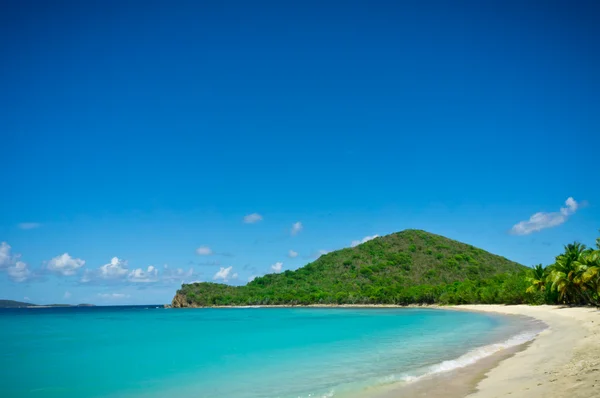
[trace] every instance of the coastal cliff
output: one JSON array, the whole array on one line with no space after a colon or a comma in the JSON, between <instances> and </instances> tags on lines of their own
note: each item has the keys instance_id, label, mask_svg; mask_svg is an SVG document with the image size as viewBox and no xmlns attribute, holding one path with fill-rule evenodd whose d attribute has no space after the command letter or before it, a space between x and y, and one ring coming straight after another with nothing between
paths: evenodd
<instances>
[{"instance_id":1,"label":"coastal cliff","mask_svg":"<svg viewBox=\"0 0 600 398\"><path fill-rule=\"evenodd\" d=\"M171 303L170 307L173 308L195 307L197 307L194 302L190 303L186 302L186 297L182 294L178 292L174 297Z\"/></svg>"}]
</instances>

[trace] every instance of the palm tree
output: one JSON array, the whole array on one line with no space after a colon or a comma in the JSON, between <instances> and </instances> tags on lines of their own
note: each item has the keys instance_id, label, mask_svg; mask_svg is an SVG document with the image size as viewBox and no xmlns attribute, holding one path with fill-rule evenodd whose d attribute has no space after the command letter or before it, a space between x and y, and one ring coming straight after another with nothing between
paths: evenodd
<instances>
[{"instance_id":1,"label":"palm tree","mask_svg":"<svg viewBox=\"0 0 600 398\"><path fill-rule=\"evenodd\" d=\"M530 271L527 280L531 285L527 288L526 293L533 293L537 291L545 291L545 286L547 275L547 270L542 264L538 264L533 267Z\"/></svg>"},{"instance_id":2,"label":"palm tree","mask_svg":"<svg viewBox=\"0 0 600 398\"><path fill-rule=\"evenodd\" d=\"M586 246L577 242L564 246L565 252L557 257L555 262L551 267L551 271L548 277L548 282L550 282L552 290L559 291L559 301L570 304L580 304L586 301L582 294L580 287L581 281L582 270L579 265L579 261L582 254L586 250Z\"/></svg>"},{"instance_id":3,"label":"palm tree","mask_svg":"<svg viewBox=\"0 0 600 398\"><path fill-rule=\"evenodd\" d=\"M588 250L582 254L576 264L579 268L579 272L578 281L583 294L589 302L596 305L600 305L600 250Z\"/></svg>"},{"instance_id":4,"label":"palm tree","mask_svg":"<svg viewBox=\"0 0 600 398\"><path fill-rule=\"evenodd\" d=\"M564 246L565 253L564 253L558 257L563 256L570 261L574 261L578 260L581 254L587 250L586 244L582 244L578 242L574 242L574 243Z\"/></svg>"}]
</instances>

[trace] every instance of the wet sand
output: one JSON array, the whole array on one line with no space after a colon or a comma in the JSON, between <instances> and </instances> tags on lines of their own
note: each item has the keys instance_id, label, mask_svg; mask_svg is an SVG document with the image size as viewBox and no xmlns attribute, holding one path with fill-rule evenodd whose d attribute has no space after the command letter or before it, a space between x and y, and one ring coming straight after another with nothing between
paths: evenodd
<instances>
[{"instance_id":1,"label":"wet sand","mask_svg":"<svg viewBox=\"0 0 600 398\"><path fill-rule=\"evenodd\" d=\"M434 397L454 398L545 397L591 398L600 396L600 311L592 308L566 308L554 306L512 306L490 305L466 305L451 307L441 307L450 310L466 310L528 316L543 322L548 325L547 329L540 333L534 341L499 352L472 365L428 378L409 385L388 388L368 396L374 398L399 398Z\"/></svg>"}]
</instances>

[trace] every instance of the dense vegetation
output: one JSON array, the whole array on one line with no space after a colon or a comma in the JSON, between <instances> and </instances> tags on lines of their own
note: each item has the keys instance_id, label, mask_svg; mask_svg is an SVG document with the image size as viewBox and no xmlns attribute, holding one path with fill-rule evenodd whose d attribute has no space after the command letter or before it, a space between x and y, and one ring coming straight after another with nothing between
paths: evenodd
<instances>
[{"instance_id":1,"label":"dense vegetation","mask_svg":"<svg viewBox=\"0 0 600 398\"><path fill-rule=\"evenodd\" d=\"M265 275L243 286L234 286L212 283L197 283L181 286L172 303L173 307L235 305L296 305L319 304L465 304L470 303L493 304L543 304L600 305L600 237L596 243L597 249L591 249L577 242L566 246L564 252L556 257L555 263L545 267L541 265L528 268L475 247L422 231L407 230L369 241L353 248L347 248L330 253L295 271Z\"/></svg>"},{"instance_id":2,"label":"dense vegetation","mask_svg":"<svg viewBox=\"0 0 600 398\"><path fill-rule=\"evenodd\" d=\"M271 274L260 277L244 286L233 286L211 283L198 283L183 285L173 300L173 307L191 306L244 305L361 304L412 304L511 303L525 303L537 298L538 294L526 292L528 286L527 273L528 268L475 247L419 230L407 230L366 242L356 247L339 250L322 256L315 261L295 271L286 271L280 274Z\"/></svg>"},{"instance_id":3,"label":"dense vegetation","mask_svg":"<svg viewBox=\"0 0 600 398\"><path fill-rule=\"evenodd\" d=\"M596 249L589 248L578 242L564 246L564 252L556 257L555 263L545 267L541 265L534 266L527 279L530 285L527 289L527 293L536 297L538 302L553 304L592 305L600 306L600 237L596 241Z\"/></svg>"}]
</instances>

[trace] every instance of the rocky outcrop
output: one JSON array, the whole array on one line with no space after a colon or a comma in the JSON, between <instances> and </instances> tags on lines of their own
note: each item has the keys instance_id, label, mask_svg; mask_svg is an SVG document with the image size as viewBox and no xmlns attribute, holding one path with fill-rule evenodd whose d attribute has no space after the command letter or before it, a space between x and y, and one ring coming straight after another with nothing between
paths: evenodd
<instances>
[{"instance_id":1,"label":"rocky outcrop","mask_svg":"<svg viewBox=\"0 0 600 398\"><path fill-rule=\"evenodd\" d=\"M172 308L199 308L203 307L195 303L189 303L187 299L186 300L186 296L178 292L174 297L170 306Z\"/></svg>"},{"instance_id":2,"label":"rocky outcrop","mask_svg":"<svg viewBox=\"0 0 600 398\"><path fill-rule=\"evenodd\" d=\"M172 308L182 308L187 307L189 306L185 297L185 296L182 295L178 293L174 296L171 305Z\"/></svg>"}]
</instances>

